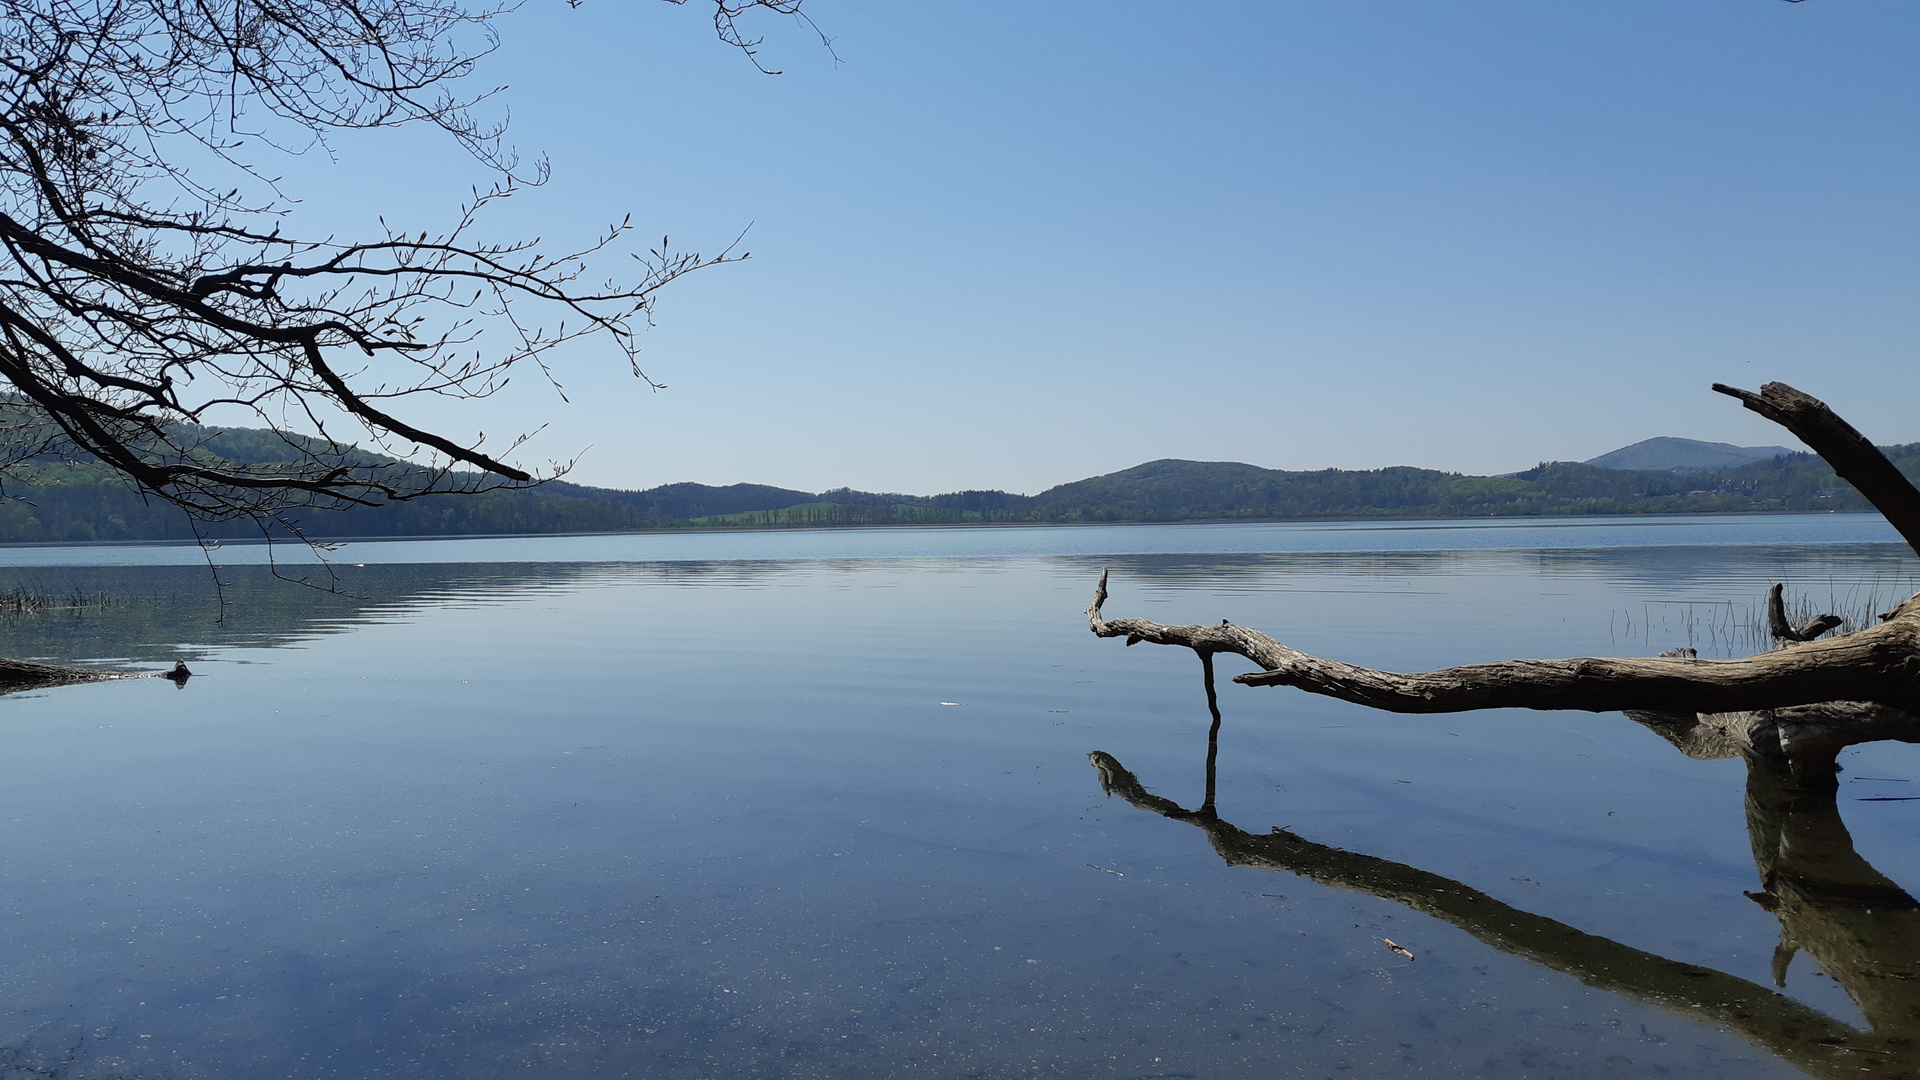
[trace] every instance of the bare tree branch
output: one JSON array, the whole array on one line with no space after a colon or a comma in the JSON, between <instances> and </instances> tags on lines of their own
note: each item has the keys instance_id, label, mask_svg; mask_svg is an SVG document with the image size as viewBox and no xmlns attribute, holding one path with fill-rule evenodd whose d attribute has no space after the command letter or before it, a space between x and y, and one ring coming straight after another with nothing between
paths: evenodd
<instances>
[{"instance_id":1,"label":"bare tree branch","mask_svg":"<svg viewBox=\"0 0 1920 1080\"><path fill-rule=\"evenodd\" d=\"M6 415L42 437L41 453L104 461L149 494L202 519L245 517L297 532L292 512L532 484L564 472L564 463L533 470L509 460L526 436L492 448L408 421L394 403L422 394L470 400L497 394L523 366L550 380L547 355L589 337L609 346L650 387L637 356L657 290L688 272L748 256L730 248L711 258L659 246L624 252L634 234L626 220L569 249L481 237L489 206L547 178L545 161L524 164L504 142L505 126L482 115L495 91L468 82L497 43L491 26L516 0L242 0L220 7L160 0L0 0L0 379L12 385ZM391 227L360 241L295 235L293 204L265 161L321 147L340 132L421 124L449 135L494 176L441 230ZM283 435L290 453L268 464L228 461L212 449L204 426L241 409ZM801 18L800 0L708 0L718 37L766 71L741 21L754 11ZM626 279L593 280L610 260L632 254Z\"/></svg>"},{"instance_id":2,"label":"bare tree branch","mask_svg":"<svg viewBox=\"0 0 1920 1080\"><path fill-rule=\"evenodd\" d=\"M1238 676L1233 681L1250 686L1290 686L1382 710L1403 713L1445 713L1495 708L1603 711L1729 712L1840 700L1869 700L1920 713L1920 609L1906 610L1899 617L1856 633L1736 660L1655 657L1510 660L1411 674L1394 673L1325 659L1295 650L1256 630L1237 626L1169 626L1138 618L1104 619L1101 609L1108 596L1105 571L1086 615L1096 636L1186 647L1202 653L1229 653L1247 658L1265 670Z\"/></svg>"},{"instance_id":3,"label":"bare tree branch","mask_svg":"<svg viewBox=\"0 0 1920 1080\"><path fill-rule=\"evenodd\" d=\"M1920 554L1920 491L1864 436L1821 401L1781 382L1768 382L1757 393L1714 382L1712 390L1739 399L1749 409L1783 426L1835 468L1836 474L1854 486L1885 517L1916 552Z\"/></svg>"}]
</instances>

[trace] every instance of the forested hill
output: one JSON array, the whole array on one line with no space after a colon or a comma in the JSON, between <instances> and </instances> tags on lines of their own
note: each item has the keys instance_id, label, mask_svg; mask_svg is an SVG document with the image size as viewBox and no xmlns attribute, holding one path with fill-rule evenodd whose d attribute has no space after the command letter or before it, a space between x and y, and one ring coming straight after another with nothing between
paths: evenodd
<instances>
[{"instance_id":1,"label":"forested hill","mask_svg":"<svg viewBox=\"0 0 1920 1080\"><path fill-rule=\"evenodd\" d=\"M1408 467L1367 470L1277 471L1241 464L1164 460L1056 487L1034 498L1051 520L1160 521L1211 519L1285 519L1647 514L1782 511L1872 510L1870 506L1814 454L1790 454L1724 471L1691 473L1609 469L1581 463L1555 462L1505 476L1472 476ZM1903 471L1920 478L1920 443L1883 448Z\"/></svg>"},{"instance_id":2,"label":"forested hill","mask_svg":"<svg viewBox=\"0 0 1920 1080\"><path fill-rule=\"evenodd\" d=\"M836 490L816 493L752 484L721 486L681 483L635 492L553 482L532 490L428 498L380 507L307 515L303 527L315 538L558 533L658 529L986 523L1142 522L1702 513L1778 511L1864 511L1872 509L1816 455L1791 453L1726 470L1693 472L1612 469L1559 461L1505 476L1473 476L1409 467L1363 470L1281 471L1237 463L1164 460L1061 485L1033 496L982 490L927 496ZM194 535L176 509L144 502L126 482L99 464L54 464L9 476L0 510L0 541L180 540ZM222 438L220 451L240 459L282 444L268 433L237 429ZM1920 480L1920 443L1883 448L1903 471ZM206 531L216 538L258 537L246 523L225 523Z\"/></svg>"}]
</instances>

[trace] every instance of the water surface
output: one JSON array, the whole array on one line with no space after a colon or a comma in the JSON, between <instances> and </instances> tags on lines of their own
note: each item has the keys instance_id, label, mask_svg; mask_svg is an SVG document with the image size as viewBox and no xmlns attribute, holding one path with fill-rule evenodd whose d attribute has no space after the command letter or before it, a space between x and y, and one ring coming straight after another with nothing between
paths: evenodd
<instances>
[{"instance_id":1,"label":"water surface","mask_svg":"<svg viewBox=\"0 0 1920 1080\"><path fill-rule=\"evenodd\" d=\"M1568 523L901 530L353 544L336 553L345 596L277 585L243 548L224 548L231 617L217 626L205 569L165 547L10 549L15 581L127 597L110 609L0 624L0 652L194 666L186 689L151 680L0 698L10 766L0 808L0 1070L68 1068L70 1076L734 1076L1803 1075L1741 1024L1528 956L1386 891L1223 857L1219 837L1105 791L1090 752L1120 763L1148 793L1192 810L1203 800L1209 720L1192 654L1092 638L1080 613L1103 566L1114 575L1108 614L1253 624L1300 648L1402 670L1523 655L1648 654L1679 644L1735 653L1767 584L1865 606L1912 591L1917 562L1875 521L1832 516ZM1760 891L1743 763L1692 760L1619 714L1382 715L1296 692L1223 686L1215 797L1219 818L1247 837L1286 835L1438 876L1540 920L1762 989L1771 986L1783 918L1742 894ZM1893 881L1920 882L1912 788L1920 763L1911 748L1881 744L1847 754L1839 808L1860 858ZM1782 1004L1868 1032L1874 1018L1804 956L1788 965Z\"/></svg>"}]
</instances>

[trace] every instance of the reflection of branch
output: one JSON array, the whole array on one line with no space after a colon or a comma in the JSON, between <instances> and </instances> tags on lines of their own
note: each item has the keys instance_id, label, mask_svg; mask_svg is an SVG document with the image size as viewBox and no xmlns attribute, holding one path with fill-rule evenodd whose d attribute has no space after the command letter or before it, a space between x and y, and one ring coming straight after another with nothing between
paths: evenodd
<instances>
[{"instance_id":1,"label":"reflection of branch","mask_svg":"<svg viewBox=\"0 0 1920 1080\"><path fill-rule=\"evenodd\" d=\"M1721 713L1665 713L1630 710L1625 715L1661 735L1688 756L1701 760L1740 757L1758 757L1787 764L1803 786L1831 791L1835 788L1836 756L1841 749L1864 742L1884 741L1920 742L1920 718L1906 711L1871 702L1837 701L1775 709Z\"/></svg>"},{"instance_id":2,"label":"reflection of branch","mask_svg":"<svg viewBox=\"0 0 1920 1080\"><path fill-rule=\"evenodd\" d=\"M1249 834L1207 811L1190 811L1149 791L1111 755L1097 751L1089 755L1105 790L1140 808L1204 828L1214 848L1228 864L1288 872L1328 885L1368 893L1444 920L1493 947L1574 976L1589 985L1724 1025L1821 1078L1911 1076L1914 1069L1914 1048L1892 1031L1862 1033L1772 990L1725 973L1660 957L1508 905L1460 882L1393 861L1319 844L1277 828L1268 834Z\"/></svg>"},{"instance_id":3,"label":"reflection of branch","mask_svg":"<svg viewBox=\"0 0 1920 1080\"><path fill-rule=\"evenodd\" d=\"M1890 1042L1920 1034L1920 902L1868 863L1856 850L1830 792L1810 792L1778 761L1750 759L1745 805L1750 837L1764 892L1748 895L1780 919L1781 941L1775 957L1774 981L1781 986L1794 950L1803 950L1851 996L1879 1037Z\"/></svg>"},{"instance_id":4,"label":"reflection of branch","mask_svg":"<svg viewBox=\"0 0 1920 1080\"><path fill-rule=\"evenodd\" d=\"M92 682L147 678L167 678L182 687L191 675L183 663L177 662L172 672L139 672L54 665L0 658L0 695Z\"/></svg>"}]
</instances>

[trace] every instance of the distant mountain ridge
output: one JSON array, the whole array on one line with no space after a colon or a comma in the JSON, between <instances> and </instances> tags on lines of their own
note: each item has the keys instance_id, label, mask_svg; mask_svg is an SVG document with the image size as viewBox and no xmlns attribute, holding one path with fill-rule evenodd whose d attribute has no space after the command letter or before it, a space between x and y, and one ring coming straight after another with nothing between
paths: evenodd
<instances>
[{"instance_id":1,"label":"distant mountain ridge","mask_svg":"<svg viewBox=\"0 0 1920 1080\"><path fill-rule=\"evenodd\" d=\"M1587 464L1609 469L1702 472L1738 468L1745 465L1793 453L1789 448L1778 446L1741 447L1731 444L1670 437L1655 437L1588 459Z\"/></svg>"},{"instance_id":2,"label":"distant mountain ridge","mask_svg":"<svg viewBox=\"0 0 1920 1080\"><path fill-rule=\"evenodd\" d=\"M1495 517L1799 511L1866 511L1872 508L1819 457L1775 447L1726 449L1769 454L1734 467L1693 471L1610 468L1593 463L1551 462L1504 476L1477 476L1406 466L1367 470L1274 470L1243 463L1163 459L1053 487L1031 496L992 490L970 490L930 496L837 489L816 493L765 485L676 483L638 491L598 488L556 481L530 489L419 498L408 502L302 515L302 530L314 539L605 532L669 529L992 523L1140 522ZM193 530L172 506L148 502L118 473L97 462L44 463L9 475L0 508L0 542L193 539ZM287 452L277 435L253 429L226 429L208 437L233 459ZM213 539L258 538L259 532L244 521L204 524L201 534ZM1882 448L1907 475L1920 479L1920 443ZM1648 440L1716 449L1724 445L1677 440ZM1642 457L1669 466L1685 457ZM1645 442L1594 460L1614 460Z\"/></svg>"}]
</instances>

